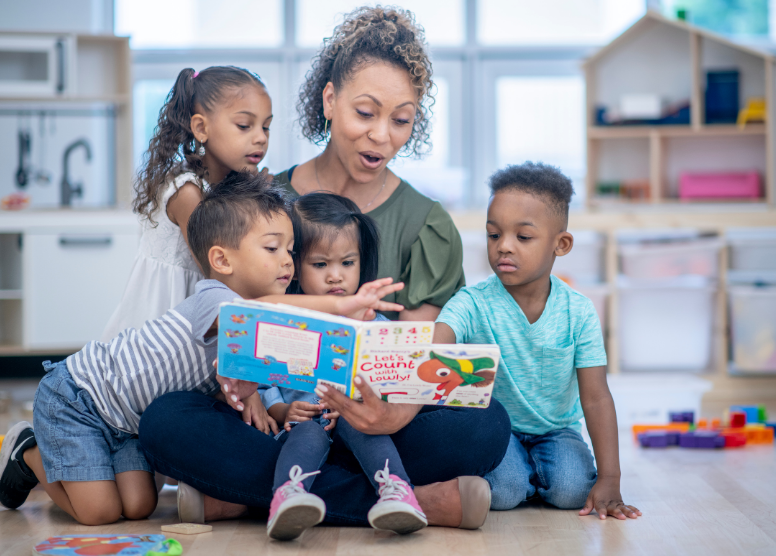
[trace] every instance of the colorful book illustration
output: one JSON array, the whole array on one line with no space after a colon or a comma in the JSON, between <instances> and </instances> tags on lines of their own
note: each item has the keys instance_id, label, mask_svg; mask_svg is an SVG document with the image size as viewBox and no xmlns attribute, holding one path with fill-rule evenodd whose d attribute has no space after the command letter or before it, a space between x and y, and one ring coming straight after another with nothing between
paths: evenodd
<instances>
[{"instance_id":1,"label":"colorful book illustration","mask_svg":"<svg viewBox=\"0 0 776 556\"><path fill-rule=\"evenodd\" d=\"M219 315L218 371L222 376L311 392L320 384L334 387L355 400L360 397L352 382L357 372L362 373L377 394L390 403L415 403L488 407L499 356L498 346L432 345L434 322L364 322L284 305L245 301L222 304Z\"/></svg>"},{"instance_id":2,"label":"colorful book illustration","mask_svg":"<svg viewBox=\"0 0 776 556\"><path fill-rule=\"evenodd\" d=\"M33 547L32 555L83 556L103 556L107 555L126 556L178 556L182 554L182 548L178 541L171 539L166 539L165 535L157 534L140 535L134 534L122 534L118 535L102 534L80 534L78 535L66 535L50 537L45 541Z\"/></svg>"}]
</instances>

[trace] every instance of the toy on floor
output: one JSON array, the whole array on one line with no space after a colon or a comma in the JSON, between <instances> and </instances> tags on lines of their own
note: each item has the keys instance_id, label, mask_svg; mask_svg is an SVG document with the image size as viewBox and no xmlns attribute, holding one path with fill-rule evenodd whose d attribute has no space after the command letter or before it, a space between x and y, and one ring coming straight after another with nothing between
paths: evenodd
<instances>
[{"instance_id":1,"label":"toy on floor","mask_svg":"<svg viewBox=\"0 0 776 556\"><path fill-rule=\"evenodd\" d=\"M739 111L737 119L737 126L743 130L748 122L766 122L766 102L764 98L760 97L749 98L745 107Z\"/></svg>"},{"instance_id":2,"label":"toy on floor","mask_svg":"<svg viewBox=\"0 0 776 556\"><path fill-rule=\"evenodd\" d=\"M640 446L647 448L663 448L671 446L678 446L682 448L700 448L704 449L741 447L747 445L763 445L774 444L774 434L776 430L776 423L767 421L767 414L764 406L746 406L736 405L727 410L722 420L716 418L711 420L701 419L695 425L694 412L669 412L669 423L664 425L633 425L633 433Z\"/></svg>"},{"instance_id":3,"label":"toy on floor","mask_svg":"<svg viewBox=\"0 0 776 556\"><path fill-rule=\"evenodd\" d=\"M81 534L79 535L67 535L50 537L45 541L33 547L32 555L83 556L102 556L106 555L125 556L180 556L183 552L182 546L176 539L166 539L165 535L155 534L146 535L128 534L119 535L101 534Z\"/></svg>"},{"instance_id":4,"label":"toy on floor","mask_svg":"<svg viewBox=\"0 0 776 556\"><path fill-rule=\"evenodd\" d=\"M189 523L177 523L179 524L165 525L161 526L161 530L164 532L190 535L211 532L213 528L212 525Z\"/></svg>"}]
</instances>

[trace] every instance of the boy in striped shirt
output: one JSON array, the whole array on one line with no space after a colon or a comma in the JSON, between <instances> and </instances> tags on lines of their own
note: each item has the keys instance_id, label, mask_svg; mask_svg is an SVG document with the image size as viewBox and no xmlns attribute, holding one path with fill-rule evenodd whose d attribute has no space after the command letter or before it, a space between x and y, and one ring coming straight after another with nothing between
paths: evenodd
<instances>
[{"instance_id":1,"label":"boy in striped shirt","mask_svg":"<svg viewBox=\"0 0 776 556\"><path fill-rule=\"evenodd\" d=\"M233 173L209 192L193 212L187 226L189 246L207 278L197 284L196 293L159 318L147 321L141 329L126 329L108 343L94 341L58 364L44 363L47 373L36 391L33 414L35 430L26 421L15 425L5 437L0 455L0 504L11 509L19 507L39 480L54 502L83 525L109 524L123 516L128 519L145 519L156 508L157 494L152 471L136 438L141 415L154 399L172 391L198 391L208 395L222 396L213 363L217 349L217 319L220 303L242 298L289 304L360 319L374 319L374 311L401 311L402 306L381 301L383 297L402 288L402 284L390 284L390 278L366 284L353 296L284 296L294 271L292 258L293 230L285 195L264 175ZM250 412L254 426L268 433L272 424L255 390L238 401L231 392L233 406Z\"/></svg>"}]
</instances>

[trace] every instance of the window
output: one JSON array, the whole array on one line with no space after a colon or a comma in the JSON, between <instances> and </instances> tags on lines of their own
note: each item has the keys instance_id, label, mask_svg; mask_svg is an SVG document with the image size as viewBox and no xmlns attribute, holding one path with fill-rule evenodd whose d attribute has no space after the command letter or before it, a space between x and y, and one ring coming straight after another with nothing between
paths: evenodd
<instances>
[{"instance_id":1,"label":"window","mask_svg":"<svg viewBox=\"0 0 776 556\"><path fill-rule=\"evenodd\" d=\"M708 29L717 33L745 39L750 38L767 37L769 33L769 0L663 0L662 6L664 14L668 17L675 17L678 10L684 10L688 22ZM776 34L776 28L770 34Z\"/></svg>"},{"instance_id":2,"label":"window","mask_svg":"<svg viewBox=\"0 0 776 556\"><path fill-rule=\"evenodd\" d=\"M395 4L414 12L417 22L424 26L427 41L434 46L454 46L463 45L465 38L464 13L465 5L464 0L407 0ZM303 47L319 47L325 37L331 36L334 27L342 22L343 15L360 6L380 4L393 6L392 2L362 2L351 0L297 0L296 12L297 24L297 45Z\"/></svg>"},{"instance_id":3,"label":"window","mask_svg":"<svg viewBox=\"0 0 776 556\"><path fill-rule=\"evenodd\" d=\"M220 0L216 3L209 0L115 0L115 34L125 36L131 36L131 48L137 49L220 48L278 47L283 42L283 0Z\"/></svg>"}]
</instances>

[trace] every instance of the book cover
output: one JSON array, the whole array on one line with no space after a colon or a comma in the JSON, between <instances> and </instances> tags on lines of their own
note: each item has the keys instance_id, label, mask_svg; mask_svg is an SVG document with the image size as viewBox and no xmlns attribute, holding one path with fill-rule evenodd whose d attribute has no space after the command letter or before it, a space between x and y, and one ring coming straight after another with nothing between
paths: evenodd
<instances>
[{"instance_id":1,"label":"book cover","mask_svg":"<svg viewBox=\"0 0 776 556\"><path fill-rule=\"evenodd\" d=\"M78 535L65 535L51 537L33 547L32 555L83 556L102 556L106 555L127 556L145 556L151 554L181 554L180 545L175 541L167 541L165 535L157 534L142 535L132 534L111 535L107 534L80 534Z\"/></svg>"},{"instance_id":2,"label":"book cover","mask_svg":"<svg viewBox=\"0 0 776 556\"><path fill-rule=\"evenodd\" d=\"M389 403L433 404L466 407L489 407L501 351L496 345L444 345L420 344L412 346L370 346L359 350L356 372L364 378L376 394Z\"/></svg>"},{"instance_id":3,"label":"book cover","mask_svg":"<svg viewBox=\"0 0 776 556\"><path fill-rule=\"evenodd\" d=\"M352 398L353 390L352 380L357 351L361 347L406 345L421 342L430 342L433 336L433 323L371 321L364 322L279 304L240 301L222 304L219 314L218 351L218 371L222 376L311 392L319 384L331 385Z\"/></svg>"}]
</instances>

